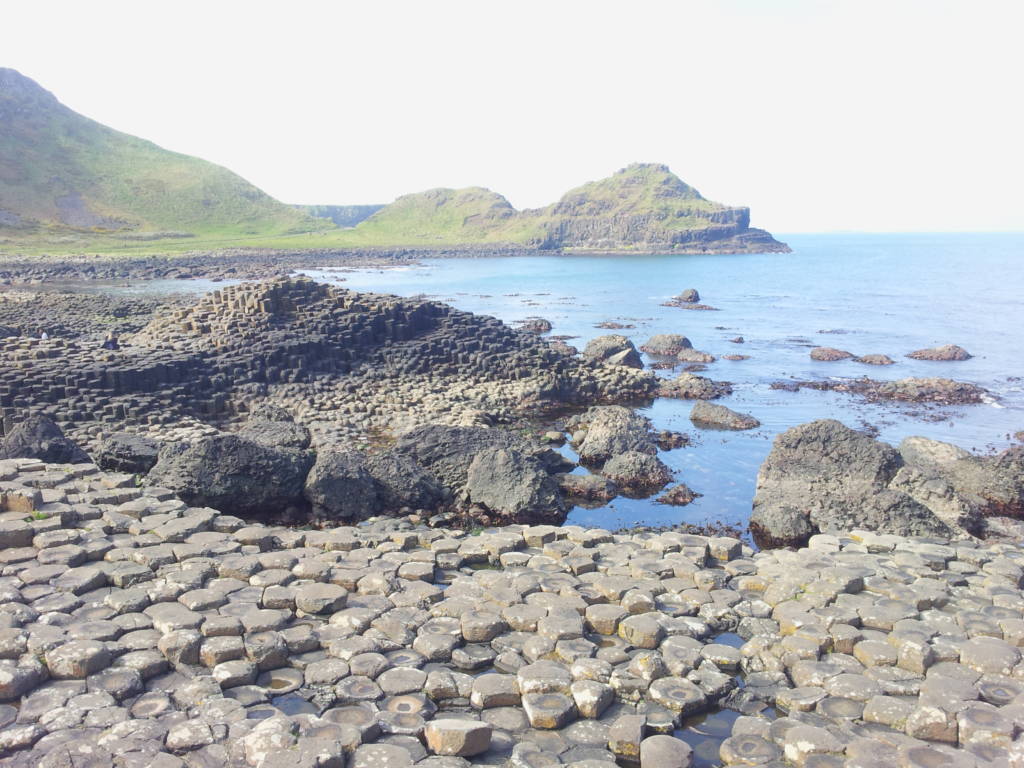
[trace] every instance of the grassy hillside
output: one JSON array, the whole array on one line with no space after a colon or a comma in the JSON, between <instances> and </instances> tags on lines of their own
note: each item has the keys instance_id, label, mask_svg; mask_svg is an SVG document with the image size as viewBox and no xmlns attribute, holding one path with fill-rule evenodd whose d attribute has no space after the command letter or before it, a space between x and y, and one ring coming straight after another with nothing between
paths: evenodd
<instances>
[{"instance_id":1,"label":"grassy hillside","mask_svg":"<svg viewBox=\"0 0 1024 768\"><path fill-rule=\"evenodd\" d=\"M10 69L0 69L0 227L8 237L117 233L144 238L160 231L199 237L266 236L323 228L328 225L277 201L229 170L199 159L165 150L150 142L118 132L71 111L33 81Z\"/></svg>"}]
</instances>

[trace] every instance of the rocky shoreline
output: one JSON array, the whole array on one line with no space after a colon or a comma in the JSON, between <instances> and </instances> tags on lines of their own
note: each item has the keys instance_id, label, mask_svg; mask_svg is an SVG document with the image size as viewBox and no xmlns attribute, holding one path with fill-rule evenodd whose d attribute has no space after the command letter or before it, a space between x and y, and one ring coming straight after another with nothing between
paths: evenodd
<instances>
[{"instance_id":1,"label":"rocky shoreline","mask_svg":"<svg viewBox=\"0 0 1024 768\"><path fill-rule=\"evenodd\" d=\"M862 530L812 537L805 549L754 552L737 540L670 533L618 534L575 526L505 526L468 533L394 517L320 531L253 524L214 509L190 506L159 486L137 486L132 475L100 472L94 465L1 460L0 576L0 766L320 767L537 765L689 767L694 759L729 765L861 766L1007 765L1020 754L1015 738L1024 726L1024 556L1016 545L884 535ZM686 726L715 711L731 713L721 735L698 736Z\"/></svg>"}]
</instances>

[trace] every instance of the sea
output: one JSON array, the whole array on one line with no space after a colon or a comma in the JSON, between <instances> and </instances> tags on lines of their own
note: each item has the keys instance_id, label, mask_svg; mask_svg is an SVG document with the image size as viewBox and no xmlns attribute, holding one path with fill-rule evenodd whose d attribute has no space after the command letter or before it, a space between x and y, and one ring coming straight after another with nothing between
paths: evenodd
<instances>
[{"instance_id":1,"label":"sea","mask_svg":"<svg viewBox=\"0 0 1024 768\"><path fill-rule=\"evenodd\" d=\"M616 529L637 526L726 524L746 529L759 469L779 432L816 419L833 418L895 445L911 434L946 441L978 453L998 452L1011 445L1024 424L1024 234L834 234L780 234L792 253L723 255L546 255L507 257L423 259L414 266L305 272L312 277L356 290L427 297L510 323L541 316L553 325L550 335L569 336L568 343L582 349L591 338L612 332L626 335L639 347L655 334L678 333L718 359L698 375L733 383L733 394L715 401L760 420L761 428L739 432L699 429L689 420L692 401L659 398L640 410L656 427L689 434L691 445L660 454L676 477L702 496L683 508L658 504L651 499L617 498L605 506L573 508L567 523ZM980 405L919 407L895 403L872 403L847 393L806 389L787 391L771 387L779 382L863 377L885 380L912 377L946 377L981 385L992 394ZM894 366L872 366L849 360L817 363L808 354L816 346L836 347L858 355L881 353L894 359ZM974 356L963 362L916 361L905 357L910 351L945 344L959 344ZM225 284L199 281L159 281L116 291L207 291ZM690 287L715 311L685 310L663 304ZM739 362L721 359L730 353L748 356ZM627 327L611 330L597 326L611 322Z\"/></svg>"}]
</instances>

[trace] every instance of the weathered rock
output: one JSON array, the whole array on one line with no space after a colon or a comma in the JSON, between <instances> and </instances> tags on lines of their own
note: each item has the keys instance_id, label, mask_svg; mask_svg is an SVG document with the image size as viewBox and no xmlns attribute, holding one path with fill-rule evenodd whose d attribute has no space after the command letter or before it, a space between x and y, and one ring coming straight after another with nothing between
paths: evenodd
<instances>
[{"instance_id":1,"label":"weathered rock","mask_svg":"<svg viewBox=\"0 0 1024 768\"><path fill-rule=\"evenodd\" d=\"M390 453L368 455L364 460L364 468L377 484L377 497L382 512L399 512L402 508L417 509L432 509L443 503L446 497L445 489L434 475L419 466L406 456Z\"/></svg>"},{"instance_id":2,"label":"weathered rock","mask_svg":"<svg viewBox=\"0 0 1024 768\"><path fill-rule=\"evenodd\" d=\"M382 509L378 485L366 468L363 455L354 451L327 450L319 452L304 482L304 496L312 506L315 515L330 519L361 520L379 513Z\"/></svg>"},{"instance_id":3,"label":"weathered rock","mask_svg":"<svg viewBox=\"0 0 1024 768\"><path fill-rule=\"evenodd\" d=\"M681 292L681 293L674 297L675 300L685 303L698 303L700 300L700 295L697 289L689 288Z\"/></svg>"},{"instance_id":4,"label":"weathered rock","mask_svg":"<svg viewBox=\"0 0 1024 768\"><path fill-rule=\"evenodd\" d=\"M567 426L574 434L574 439L578 429L585 428L585 435L581 441L576 441L576 446L581 462L592 464L603 462L614 456L630 451L634 451L654 455L658 452L651 433L651 425L649 420L622 406L595 406L568 421Z\"/></svg>"},{"instance_id":5,"label":"weathered rock","mask_svg":"<svg viewBox=\"0 0 1024 768\"><path fill-rule=\"evenodd\" d=\"M715 399L732 393L732 386L726 382L718 382L689 373L684 373L673 379L658 379L658 396L671 398L704 400Z\"/></svg>"},{"instance_id":6,"label":"weathered rock","mask_svg":"<svg viewBox=\"0 0 1024 768\"><path fill-rule=\"evenodd\" d=\"M833 362L852 358L855 356L849 352L829 347L816 347L809 352L811 359L817 361Z\"/></svg>"},{"instance_id":7,"label":"weathered rock","mask_svg":"<svg viewBox=\"0 0 1024 768\"><path fill-rule=\"evenodd\" d=\"M616 334L610 334L595 338L588 342L583 352L583 356L585 359L612 365L619 365L634 368L642 368L643 364L639 353L631 340L624 336Z\"/></svg>"},{"instance_id":8,"label":"weathered rock","mask_svg":"<svg viewBox=\"0 0 1024 768\"><path fill-rule=\"evenodd\" d=\"M856 362L871 365L891 365L895 363L891 358L883 354L867 354L855 358Z\"/></svg>"},{"instance_id":9,"label":"weathered rock","mask_svg":"<svg viewBox=\"0 0 1024 768\"><path fill-rule=\"evenodd\" d=\"M110 435L102 442L96 456L96 464L105 470L137 474L146 474L157 462L160 443L152 438L124 432L118 432Z\"/></svg>"},{"instance_id":10,"label":"weathered rock","mask_svg":"<svg viewBox=\"0 0 1024 768\"><path fill-rule=\"evenodd\" d=\"M715 362L716 358L709 353L694 349L681 349L675 356L676 359L682 362L706 364Z\"/></svg>"},{"instance_id":11,"label":"weathered rock","mask_svg":"<svg viewBox=\"0 0 1024 768\"><path fill-rule=\"evenodd\" d=\"M428 749L435 755L451 755L468 757L483 753L491 746L492 727L488 724L470 720L438 718L430 721L423 730Z\"/></svg>"},{"instance_id":12,"label":"weathered rock","mask_svg":"<svg viewBox=\"0 0 1024 768\"><path fill-rule=\"evenodd\" d=\"M647 342L640 347L640 350L649 354L665 356L675 356L683 350L692 348L692 344L688 338L680 334L655 334Z\"/></svg>"},{"instance_id":13,"label":"weathered rock","mask_svg":"<svg viewBox=\"0 0 1024 768\"><path fill-rule=\"evenodd\" d=\"M973 357L964 349L956 345L948 344L937 347L921 349L912 352L907 355L908 358L919 360L934 361L963 361Z\"/></svg>"},{"instance_id":14,"label":"weathered rock","mask_svg":"<svg viewBox=\"0 0 1024 768\"><path fill-rule=\"evenodd\" d=\"M752 416L736 412L724 406L699 400L693 407L690 414L690 418L698 427L714 429L739 430L753 429L760 426L760 422Z\"/></svg>"},{"instance_id":15,"label":"weathered rock","mask_svg":"<svg viewBox=\"0 0 1024 768\"><path fill-rule=\"evenodd\" d=\"M514 449L492 447L479 452L469 466L465 486L470 502L482 505L502 520L521 523L544 522L561 522L565 518L566 510L556 482L534 458Z\"/></svg>"},{"instance_id":16,"label":"weathered rock","mask_svg":"<svg viewBox=\"0 0 1024 768\"><path fill-rule=\"evenodd\" d=\"M848 428L835 420L820 420L792 428L776 437L772 450L759 471L750 525L751 531L763 546L801 546L812 533L864 528L880 532L904 535L950 535L950 529L930 510L905 493L889 489L889 485L903 464L903 460L894 448Z\"/></svg>"},{"instance_id":17,"label":"weathered rock","mask_svg":"<svg viewBox=\"0 0 1024 768\"><path fill-rule=\"evenodd\" d=\"M610 479L594 474L563 474L555 476L560 489L565 496L580 500L605 502L614 499L618 494L618 487Z\"/></svg>"},{"instance_id":18,"label":"weathered rock","mask_svg":"<svg viewBox=\"0 0 1024 768\"><path fill-rule=\"evenodd\" d=\"M674 486L655 499L655 503L677 506L683 506L687 505L703 494L691 490L684 482Z\"/></svg>"},{"instance_id":19,"label":"weathered rock","mask_svg":"<svg viewBox=\"0 0 1024 768\"><path fill-rule=\"evenodd\" d=\"M16 425L7 433L0 445L0 458L33 458L52 463L87 463L91 461L87 454L75 443L66 437L58 426L49 418L40 414L32 414Z\"/></svg>"},{"instance_id":20,"label":"weathered rock","mask_svg":"<svg viewBox=\"0 0 1024 768\"><path fill-rule=\"evenodd\" d=\"M605 463L601 472L620 488L636 493L652 493L664 487L672 478L671 471L658 457L636 451L628 451L614 456Z\"/></svg>"},{"instance_id":21,"label":"weathered rock","mask_svg":"<svg viewBox=\"0 0 1024 768\"><path fill-rule=\"evenodd\" d=\"M250 419L238 433L242 437L270 447L279 448L289 448L302 450L308 448L310 444L310 434L307 428L290 420Z\"/></svg>"}]
</instances>

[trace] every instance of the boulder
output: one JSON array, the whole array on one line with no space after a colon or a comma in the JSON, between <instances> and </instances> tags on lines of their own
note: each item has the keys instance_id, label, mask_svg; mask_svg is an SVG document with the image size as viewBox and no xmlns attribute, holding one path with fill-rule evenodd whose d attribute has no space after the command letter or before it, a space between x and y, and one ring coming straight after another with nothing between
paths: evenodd
<instances>
[{"instance_id":1,"label":"boulder","mask_svg":"<svg viewBox=\"0 0 1024 768\"><path fill-rule=\"evenodd\" d=\"M816 347L810 351L810 356L812 360L830 362L853 358L854 356L849 352L829 347Z\"/></svg>"},{"instance_id":2,"label":"boulder","mask_svg":"<svg viewBox=\"0 0 1024 768\"><path fill-rule=\"evenodd\" d=\"M868 354L855 358L855 361L863 364L874 365L891 365L895 363L891 358L883 354Z\"/></svg>"},{"instance_id":3,"label":"boulder","mask_svg":"<svg viewBox=\"0 0 1024 768\"><path fill-rule=\"evenodd\" d=\"M679 334L656 334L649 339L645 344L640 347L640 350L649 354L667 356L674 356L678 354L683 350L692 348L692 345L688 338Z\"/></svg>"},{"instance_id":4,"label":"boulder","mask_svg":"<svg viewBox=\"0 0 1024 768\"><path fill-rule=\"evenodd\" d=\"M636 451L652 455L657 454L657 448L652 438L650 421L627 408L620 406L594 406L583 413L568 420L566 426L573 433L580 461L589 464L596 464L627 451ZM575 438L585 428L582 439Z\"/></svg>"},{"instance_id":5,"label":"boulder","mask_svg":"<svg viewBox=\"0 0 1024 768\"><path fill-rule=\"evenodd\" d=\"M281 448L307 449L310 444L310 434L307 428L292 421L275 421L259 419L255 420L250 419L237 434L245 438L267 446Z\"/></svg>"},{"instance_id":6,"label":"boulder","mask_svg":"<svg viewBox=\"0 0 1024 768\"><path fill-rule=\"evenodd\" d=\"M686 289L672 299L681 303L698 303L701 297L698 291L694 288Z\"/></svg>"},{"instance_id":7,"label":"boulder","mask_svg":"<svg viewBox=\"0 0 1024 768\"><path fill-rule=\"evenodd\" d=\"M160 445L159 441L149 437L123 432L118 432L110 435L102 441L96 457L96 463L103 470L136 474L146 474L157 462Z\"/></svg>"},{"instance_id":8,"label":"boulder","mask_svg":"<svg viewBox=\"0 0 1024 768\"><path fill-rule=\"evenodd\" d=\"M907 357L912 359L930 361L963 361L973 357L966 350L959 346L951 344L948 344L933 348L919 349L908 354Z\"/></svg>"},{"instance_id":9,"label":"boulder","mask_svg":"<svg viewBox=\"0 0 1024 768\"><path fill-rule=\"evenodd\" d=\"M692 490L685 483L681 483L670 488L661 495L655 499L655 503L676 506L684 506L689 504L702 495Z\"/></svg>"},{"instance_id":10,"label":"boulder","mask_svg":"<svg viewBox=\"0 0 1024 768\"><path fill-rule=\"evenodd\" d=\"M543 468L537 459L516 449L493 446L482 450L474 457L468 469L465 488L470 502L482 506L508 523L560 523L565 519L566 510L556 482Z\"/></svg>"},{"instance_id":11,"label":"boulder","mask_svg":"<svg viewBox=\"0 0 1024 768\"><path fill-rule=\"evenodd\" d=\"M50 463L91 463L89 456L74 442L65 436L60 428L49 417L39 414L32 414L16 425L8 432L0 446L0 458L34 458Z\"/></svg>"},{"instance_id":12,"label":"boulder","mask_svg":"<svg viewBox=\"0 0 1024 768\"><path fill-rule=\"evenodd\" d=\"M407 457L390 453L367 456L364 461L365 469L377 484L377 492L382 512L399 512L402 508L419 509L434 509L446 500L446 492L439 480L431 473L420 467Z\"/></svg>"},{"instance_id":13,"label":"boulder","mask_svg":"<svg viewBox=\"0 0 1024 768\"><path fill-rule=\"evenodd\" d=\"M634 451L628 451L614 456L605 463L602 473L619 487L631 493L648 494L663 488L672 478L671 470L656 456Z\"/></svg>"},{"instance_id":14,"label":"boulder","mask_svg":"<svg viewBox=\"0 0 1024 768\"><path fill-rule=\"evenodd\" d=\"M889 485L904 464L902 457L893 447L853 430L834 420L819 420L789 429L778 436L758 475L750 527L759 546L802 546L813 533L843 531L859 528L902 535L949 536L954 532L934 512L904 492L890 489Z\"/></svg>"},{"instance_id":15,"label":"boulder","mask_svg":"<svg viewBox=\"0 0 1024 768\"><path fill-rule=\"evenodd\" d=\"M357 521L378 514L383 508L377 483L367 469L362 454L355 451L323 450L319 453L305 480L304 496L312 506L314 515L321 518Z\"/></svg>"},{"instance_id":16,"label":"boulder","mask_svg":"<svg viewBox=\"0 0 1024 768\"><path fill-rule=\"evenodd\" d=\"M303 486L313 461L312 455L303 451L270 447L234 434L220 434L202 438L198 442L166 444L161 447L156 464L147 475L147 483L169 488L192 506L209 506L228 514L246 517L282 513L289 507L303 505Z\"/></svg>"},{"instance_id":17,"label":"boulder","mask_svg":"<svg viewBox=\"0 0 1024 768\"><path fill-rule=\"evenodd\" d=\"M703 428L729 430L744 430L758 428L761 424L757 419L749 415L736 412L724 406L703 401L699 401L694 404L689 417L694 424Z\"/></svg>"},{"instance_id":18,"label":"boulder","mask_svg":"<svg viewBox=\"0 0 1024 768\"><path fill-rule=\"evenodd\" d=\"M623 335L609 334L595 338L588 342L583 352L583 357L589 360L610 365L619 365L642 369L642 360L632 341Z\"/></svg>"},{"instance_id":19,"label":"boulder","mask_svg":"<svg viewBox=\"0 0 1024 768\"><path fill-rule=\"evenodd\" d=\"M549 333L552 329L552 324L547 320L541 317L529 317L517 322L519 329L531 333L540 334Z\"/></svg>"},{"instance_id":20,"label":"boulder","mask_svg":"<svg viewBox=\"0 0 1024 768\"><path fill-rule=\"evenodd\" d=\"M894 381L880 383L868 396L874 399L914 402L926 402L940 404L968 404L982 402L984 397L988 394L986 390L972 383L956 381L944 378L907 378Z\"/></svg>"},{"instance_id":21,"label":"boulder","mask_svg":"<svg viewBox=\"0 0 1024 768\"><path fill-rule=\"evenodd\" d=\"M717 382L707 378L688 373L684 373L671 380L667 379L659 380L657 394L661 397L684 399L698 399L702 400L713 399L732 393L732 386L727 382Z\"/></svg>"},{"instance_id":22,"label":"boulder","mask_svg":"<svg viewBox=\"0 0 1024 768\"><path fill-rule=\"evenodd\" d=\"M556 476L561 492L566 496L584 501L601 502L606 502L615 498L619 494L615 484L606 478L595 474L570 474L566 473Z\"/></svg>"},{"instance_id":23,"label":"boulder","mask_svg":"<svg viewBox=\"0 0 1024 768\"><path fill-rule=\"evenodd\" d=\"M715 362L716 358L711 354L690 348L680 350L675 357L680 361L685 362L705 364Z\"/></svg>"}]
</instances>

